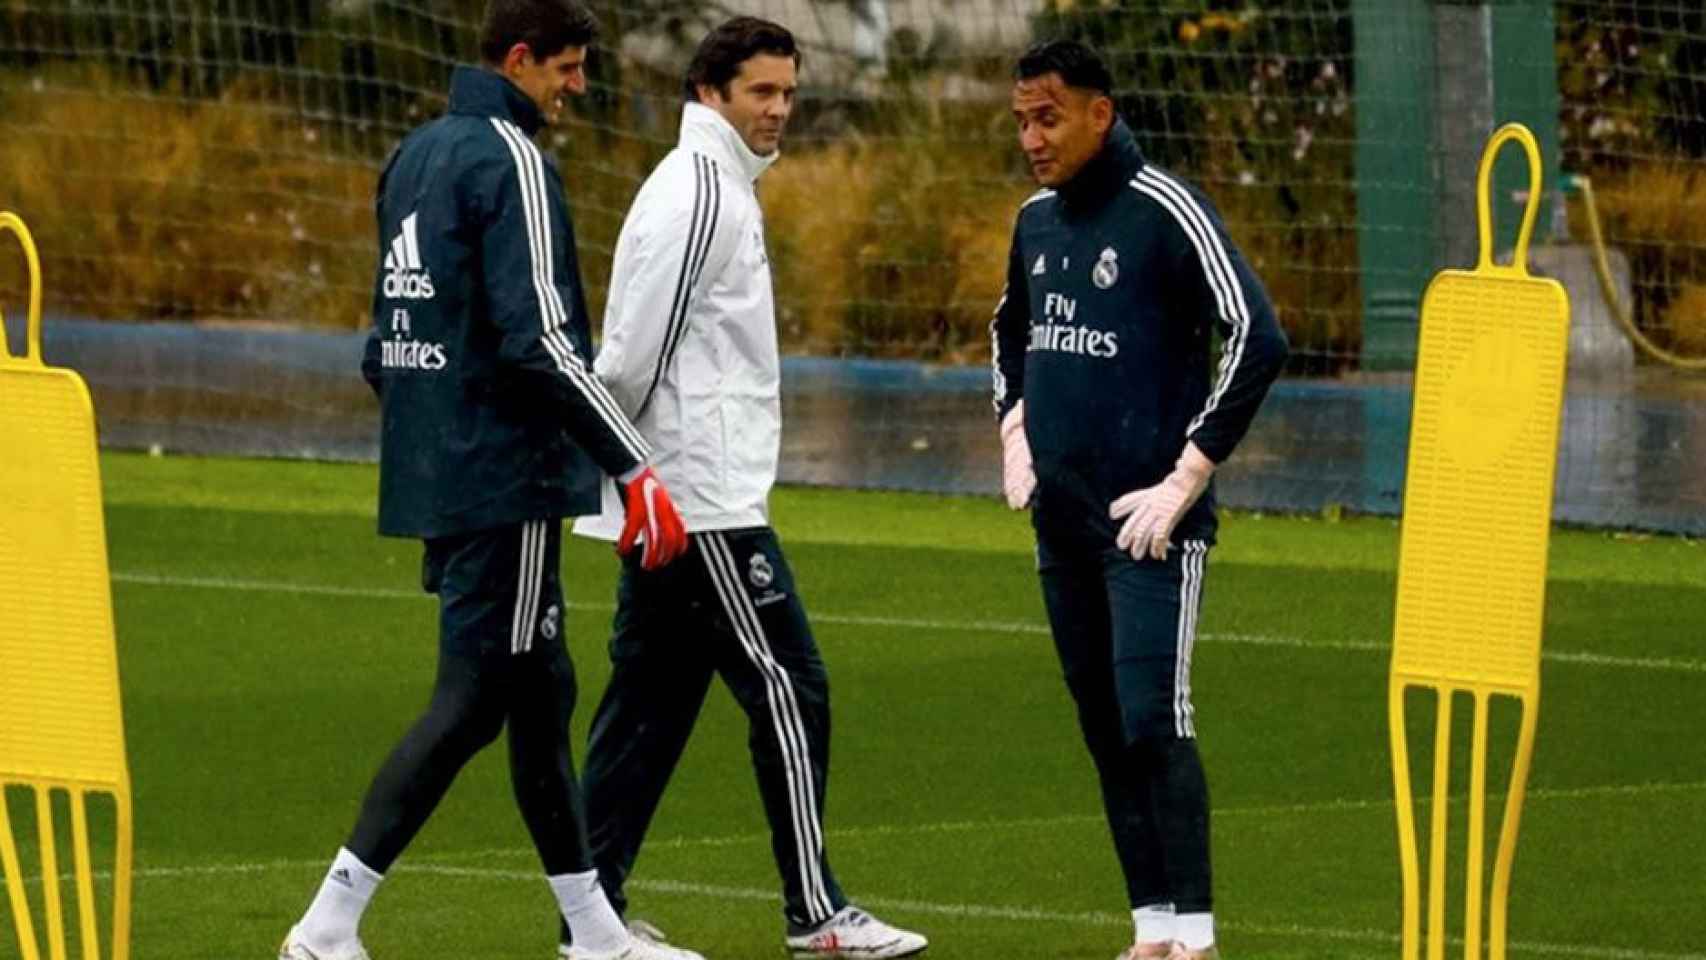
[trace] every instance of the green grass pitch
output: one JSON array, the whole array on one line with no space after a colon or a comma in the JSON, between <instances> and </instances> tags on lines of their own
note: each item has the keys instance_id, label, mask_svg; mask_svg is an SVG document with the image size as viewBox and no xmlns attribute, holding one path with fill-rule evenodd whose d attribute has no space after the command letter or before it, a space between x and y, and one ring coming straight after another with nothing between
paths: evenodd
<instances>
[{"instance_id":1,"label":"green grass pitch","mask_svg":"<svg viewBox=\"0 0 1706 960\"><path fill-rule=\"evenodd\" d=\"M103 457L114 595L136 808L135 953L140 959L266 958L306 904L380 760L426 700L433 665L435 604L418 590L419 545L374 535L372 467L113 456ZM832 863L855 902L931 936L933 958L1111 958L1131 936L1118 870L1044 622L1025 521L988 499L781 489L773 510L832 675L835 735L826 835ZM1212 796L1218 921L1228 959L1396 956L1398 873L1385 703L1398 528L1391 519L1319 520L1232 515L1210 560L1193 683ZM1510 934L1514 956L1659 960L1706 957L1706 553L1697 542L1561 530L1553 539L1538 743L1512 886ZM553 955L554 909L512 803L501 749L478 756L381 889L363 929L376 960L546 960ZM745 721L725 691L713 694L637 867L632 909L714 960L782 956L778 885L745 748ZM564 582L572 607L567 638L581 680L577 746L608 671L604 652L615 567L607 546L566 537ZM1460 925L1464 773L1454 779L1451 917ZM1495 741L1514 737L1514 709L1494 713ZM1428 790L1428 744L1418 735L1417 790ZM29 824L27 798L12 793L13 823ZM0 958L19 956L6 916Z\"/></svg>"}]
</instances>

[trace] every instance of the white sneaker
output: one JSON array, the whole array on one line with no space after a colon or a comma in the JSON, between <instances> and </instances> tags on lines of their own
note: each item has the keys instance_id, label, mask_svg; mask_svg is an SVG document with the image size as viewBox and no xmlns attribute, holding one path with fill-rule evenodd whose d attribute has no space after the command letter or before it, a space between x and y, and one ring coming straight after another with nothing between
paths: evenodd
<instances>
[{"instance_id":1,"label":"white sneaker","mask_svg":"<svg viewBox=\"0 0 1706 960\"><path fill-rule=\"evenodd\" d=\"M643 919L630 919L626 925L629 934L637 940L654 945L667 945L667 937L659 927ZM559 944L557 956L558 960L575 960L576 955L571 945Z\"/></svg>"},{"instance_id":2,"label":"white sneaker","mask_svg":"<svg viewBox=\"0 0 1706 960\"><path fill-rule=\"evenodd\" d=\"M334 952L318 952L308 947L302 938L299 927L293 926L280 946L278 953L279 960L370 960L369 956L358 939Z\"/></svg>"},{"instance_id":3,"label":"white sneaker","mask_svg":"<svg viewBox=\"0 0 1706 960\"><path fill-rule=\"evenodd\" d=\"M795 958L895 958L912 956L924 951L928 945L927 939L919 934L891 926L850 904L819 926L812 929L790 928L787 938L787 946Z\"/></svg>"},{"instance_id":4,"label":"white sneaker","mask_svg":"<svg viewBox=\"0 0 1706 960\"><path fill-rule=\"evenodd\" d=\"M558 960L705 960L699 953L673 947L661 942L654 942L631 933L629 942L612 951L596 952L572 945L559 945Z\"/></svg>"},{"instance_id":5,"label":"white sneaker","mask_svg":"<svg viewBox=\"0 0 1706 960\"><path fill-rule=\"evenodd\" d=\"M1173 941L1152 941L1148 942L1139 942L1127 947L1115 960L1170 960L1176 945Z\"/></svg>"},{"instance_id":6,"label":"white sneaker","mask_svg":"<svg viewBox=\"0 0 1706 960\"><path fill-rule=\"evenodd\" d=\"M637 939L654 944L666 944L668 939L664 932L657 926L644 919L636 918L627 921L626 926L629 933Z\"/></svg>"}]
</instances>

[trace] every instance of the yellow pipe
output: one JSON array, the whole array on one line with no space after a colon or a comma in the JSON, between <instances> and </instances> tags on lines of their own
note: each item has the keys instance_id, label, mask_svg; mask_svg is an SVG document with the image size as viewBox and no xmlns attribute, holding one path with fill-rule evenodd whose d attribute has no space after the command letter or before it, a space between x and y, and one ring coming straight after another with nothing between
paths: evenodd
<instances>
[{"instance_id":1,"label":"yellow pipe","mask_svg":"<svg viewBox=\"0 0 1706 960\"><path fill-rule=\"evenodd\" d=\"M1473 693L1473 715L1466 871L1465 960L1479 960L1481 947L1484 870L1486 764L1489 707L1487 692L1483 689Z\"/></svg>"},{"instance_id":2,"label":"yellow pipe","mask_svg":"<svg viewBox=\"0 0 1706 960\"><path fill-rule=\"evenodd\" d=\"M1508 123L1495 132L1484 149L1478 169L1477 209L1479 242L1478 272L1511 273L1523 278L1528 277L1527 262L1528 248L1539 205L1538 199L1541 186L1541 161L1537 141L1527 128L1517 123ZM1506 266L1495 264L1492 258L1492 237L1490 203L1490 181L1496 156L1503 145L1514 140L1523 147L1528 160L1530 202L1525 206L1511 265Z\"/></svg>"},{"instance_id":3,"label":"yellow pipe","mask_svg":"<svg viewBox=\"0 0 1706 960\"><path fill-rule=\"evenodd\" d=\"M83 960L99 960L100 953L93 885L93 875L86 810L88 791L74 788L69 793L72 817L73 848Z\"/></svg>"},{"instance_id":4,"label":"yellow pipe","mask_svg":"<svg viewBox=\"0 0 1706 960\"><path fill-rule=\"evenodd\" d=\"M131 931L133 850L132 798L128 770L122 772L120 781L113 789L117 810L116 822L117 842L114 876L114 904L112 960L129 960Z\"/></svg>"},{"instance_id":5,"label":"yellow pipe","mask_svg":"<svg viewBox=\"0 0 1706 960\"><path fill-rule=\"evenodd\" d=\"M51 960L66 960L66 953L56 840L51 807L51 787L37 785L35 789L40 860L42 868L45 925Z\"/></svg>"},{"instance_id":6,"label":"yellow pipe","mask_svg":"<svg viewBox=\"0 0 1706 960\"><path fill-rule=\"evenodd\" d=\"M1419 945L1420 881L1412 783L1410 770L1404 696L1407 683L1394 675L1389 688L1389 721L1401 866L1402 908L1401 960L1419 960Z\"/></svg>"},{"instance_id":7,"label":"yellow pipe","mask_svg":"<svg viewBox=\"0 0 1706 960\"><path fill-rule=\"evenodd\" d=\"M0 233L11 232L16 235L23 249L29 274L29 299L27 313L26 352L22 360L40 365L40 341L42 290L41 273L38 252L33 238L26 224L14 213L0 210ZM11 355L5 336L3 323L0 323L0 364L15 359Z\"/></svg>"},{"instance_id":8,"label":"yellow pipe","mask_svg":"<svg viewBox=\"0 0 1706 960\"><path fill-rule=\"evenodd\" d=\"M4 870L8 893L23 960L40 960L39 946L34 932L30 906L22 880L20 861L8 814L4 791L5 784L0 781L0 867Z\"/></svg>"},{"instance_id":9,"label":"yellow pipe","mask_svg":"<svg viewBox=\"0 0 1706 960\"><path fill-rule=\"evenodd\" d=\"M1685 357L1668 350L1655 343L1636 326L1628 309L1619 299L1611 272L1591 181L1588 177L1578 174L1573 177L1573 183L1582 194L1594 256L1593 260L1604 302L1628 338L1640 349L1650 357L1677 368L1692 371L1706 371L1706 357Z\"/></svg>"},{"instance_id":10,"label":"yellow pipe","mask_svg":"<svg viewBox=\"0 0 1706 960\"><path fill-rule=\"evenodd\" d=\"M1449 759L1451 737L1452 689L1443 685L1438 688L1438 703L1436 721L1429 863L1428 909L1429 919L1427 942L1429 960L1443 960L1445 948L1445 876L1448 818Z\"/></svg>"},{"instance_id":11,"label":"yellow pipe","mask_svg":"<svg viewBox=\"0 0 1706 960\"><path fill-rule=\"evenodd\" d=\"M1538 711L1539 683L1536 679L1534 686L1525 694L1518 695L1522 713L1517 745L1500 836L1493 869L1489 942L1489 960L1505 960L1506 950L1507 900L1521 814L1534 746Z\"/></svg>"}]
</instances>

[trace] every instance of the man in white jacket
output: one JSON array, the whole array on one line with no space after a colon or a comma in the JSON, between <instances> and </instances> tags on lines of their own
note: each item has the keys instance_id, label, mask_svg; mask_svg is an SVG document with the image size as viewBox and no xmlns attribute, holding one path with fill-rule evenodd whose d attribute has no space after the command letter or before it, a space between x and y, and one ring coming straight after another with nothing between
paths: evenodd
<instances>
[{"instance_id":1,"label":"man in white jacket","mask_svg":"<svg viewBox=\"0 0 1706 960\"><path fill-rule=\"evenodd\" d=\"M779 362L771 276L754 182L773 162L793 103L800 57L791 33L775 23L743 16L714 29L701 43L685 78L680 142L645 181L624 222L615 253L597 373L652 447L655 470L667 482L689 535L689 555L670 567L648 571L629 561L622 567L611 649L614 672L593 721L584 781L594 861L614 906L625 909L624 886L659 800L688 740L714 674L721 676L750 718L751 751L783 887L787 947L798 957L903 958L925 950L925 937L887 925L847 902L824 856L822 819L830 729L827 676L778 539L768 524L767 496L776 476L780 435ZM603 514L576 522L577 534L615 540L625 515L613 487L606 489Z\"/></svg>"}]
</instances>

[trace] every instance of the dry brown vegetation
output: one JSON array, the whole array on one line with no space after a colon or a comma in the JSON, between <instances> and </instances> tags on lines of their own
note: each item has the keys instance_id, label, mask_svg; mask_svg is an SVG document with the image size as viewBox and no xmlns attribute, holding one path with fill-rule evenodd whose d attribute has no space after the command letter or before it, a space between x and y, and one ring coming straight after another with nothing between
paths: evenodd
<instances>
[{"instance_id":1,"label":"dry brown vegetation","mask_svg":"<svg viewBox=\"0 0 1706 960\"><path fill-rule=\"evenodd\" d=\"M244 99L238 89L215 101L134 94L96 71L61 71L51 76L6 76L0 94L8 135L0 168L0 204L26 218L40 245L49 308L78 315L131 320L254 321L347 328L364 324L371 280L373 164L318 147L315 128Z\"/></svg>"},{"instance_id":2,"label":"dry brown vegetation","mask_svg":"<svg viewBox=\"0 0 1706 960\"><path fill-rule=\"evenodd\" d=\"M239 82L214 100L136 92L94 68L62 68L50 73L0 75L0 105L7 134L0 171L0 206L23 214L40 243L50 312L123 320L266 323L354 330L366 325L375 256L371 199L378 160L334 148L317 126ZM789 351L975 362L987 357L989 313L1001 292L1013 213L1032 189L1019 172L1003 108L994 105L896 136L847 135L793 146L761 183L784 343ZM1233 159L1210 155L1201 176L1238 242L1268 287L1295 347L1325 373L1353 363L1361 343L1354 200L1346 182L1264 179L1246 182ZM1596 184L1610 241L1632 256L1639 323L1662 341L1691 355L1706 351L1706 217L1699 216L1700 170L1676 165L1627 171ZM608 128L572 129L555 141L574 206L591 306L598 314L616 232L637 184L668 144ZM0 311L21 311L22 261L10 249L0 252Z\"/></svg>"},{"instance_id":3,"label":"dry brown vegetation","mask_svg":"<svg viewBox=\"0 0 1706 960\"><path fill-rule=\"evenodd\" d=\"M1706 170L1698 165L1654 165L1595 182L1594 189L1608 244L1624 251L1630 258L1635 299L1635 320L1644 330L1669 347L1690 356L1706 355L1706 199Z\"/></svg>"}]
</instances>

